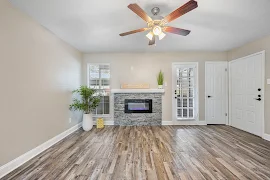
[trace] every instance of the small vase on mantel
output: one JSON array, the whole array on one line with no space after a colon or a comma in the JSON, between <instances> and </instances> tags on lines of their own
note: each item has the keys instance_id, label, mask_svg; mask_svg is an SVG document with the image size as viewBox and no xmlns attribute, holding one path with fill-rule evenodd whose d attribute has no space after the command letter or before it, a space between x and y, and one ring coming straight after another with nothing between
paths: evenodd
<instances>
[{"instance_id":1,"label":"small vase on mantel","mask_svg":"<svg viewBox=\"0 0 270 180\"><path fill-rule=\"evenodd\" d=\"M163 89L163 85L158 85L158 89Z\"/></svg>"},{"instance_id":2,"label":"small vase on mantel","mask_svg":"<svg viewBox=\"0 0 270 180\"><path fill-rule=\"evenodd\" d=\"M157 79L158 89L163 89L164 78L164 74L160 69L160 71L157 76Z\"/></svg>"}]
</instances>

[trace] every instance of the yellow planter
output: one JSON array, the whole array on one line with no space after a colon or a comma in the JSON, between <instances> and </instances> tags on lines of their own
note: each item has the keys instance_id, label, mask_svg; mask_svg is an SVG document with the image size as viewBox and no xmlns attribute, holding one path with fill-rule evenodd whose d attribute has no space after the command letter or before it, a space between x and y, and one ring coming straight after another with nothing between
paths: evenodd
<instances>
[{"instance_id":1,"label":"yellow planter","mask_svg":"<svg viewBox=\"0 0 270 180\"><path fill-rule=\"evenodd\" d=\"M104 122L103 118L98 118L96 121L96 125L98 129L104 128Z\"/></svg>"}]
</instances>

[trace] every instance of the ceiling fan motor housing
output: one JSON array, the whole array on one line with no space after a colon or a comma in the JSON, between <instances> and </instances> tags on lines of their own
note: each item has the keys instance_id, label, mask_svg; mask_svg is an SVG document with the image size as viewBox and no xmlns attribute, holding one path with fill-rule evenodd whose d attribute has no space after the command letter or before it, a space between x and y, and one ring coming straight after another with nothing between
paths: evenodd
<instances>
[{"instance_id":1,"label":"ceiling fan motor housing","mask_svg":"<svg viewBox=\"0 0 270 180\"><path fill-rule=\"evenodd\" d=\"M160 11L160 9L158 7L154 7L154 9L153 7L151 11L154 16L156 16Z\"/></svg>"},{"instance_id":2,"label":"ceiling fan motor housing","mask_svg":"<svg viewBox=\"0 0 270 180\"><path fill-rule=\"evenodd\" d=\"M152 27L156 25L161 25L160 22L161 24L161 20L165 17L158 15L160 11L161 10L157 7L153 7L155 8L152 8L151 13L152 11L153 16L151 17L153 21L149 22L148 23L148 27Z\"/></svg>"}]
</instances>

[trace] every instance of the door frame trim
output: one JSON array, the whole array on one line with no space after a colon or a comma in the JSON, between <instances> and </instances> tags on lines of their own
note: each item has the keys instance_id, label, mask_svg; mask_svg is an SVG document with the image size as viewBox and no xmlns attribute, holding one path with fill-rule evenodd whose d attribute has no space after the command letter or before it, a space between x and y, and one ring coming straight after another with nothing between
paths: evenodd
<instances>
[{"instance_id":1,"label":"door frame trim","mask_svg":"<svg viewBox=\"0 0 270 180\"><path fill-rule=\"evenodd\" d=\"M199 89L200 91L199 82L199 62L197 61L194 61L190 62L172 62L171 68L172 72L172 82L171 86L172 90L171 89L172 97L171 95L172 111L172 119L173 125L188 125L196 123L200 122L199 121L200 112L199 114L200 109L199 107L200 105L199 100L200 102ZM174 94L173 85L175 85L174 78L175 74L174 73L174 66L176 66L177 65L192 65L196 66L197 70L196 77L196 86L197 90L196 94L197 96L196 101L197 99L196 106L197 104L196 110L197 110L196 114L196 118L191 120L185 120L177 121L174 117Z\"/></svg>"},{"instance_id":2,"label":"door frame trim","mask_svg":"<svg viewBox=\"0 0 270 180\"><path fill-rule=\"evenodd\" d=\"M229 61L229 67L228 65L229 75L229 125L232 126L232 107L232 99L231 94L232 96L231 89L232 85L231 84L231 64L236 61L241 60L254 56L262 54L262 70L261 74L262 80L262 86L263 92L262 90L262 95L264 98L262 104L263 102L262 108L263 106L262 113L262 127L261 125L262 129L261 132L260 137L264 137L263 136L265 132L265 50L261 51L260 51L256 53L255 53L239 58Z\"/></svg>"},{"instance_id":3,"label":"door frame trim","mask_svg":"<svg viewBox=\"0 0 270 180\"><path fill-rule=\"evenodd\" d=\"M226 102L226 110L227 114L226 121L226 125L229 125L229 81L228 77L229 71L228 62L226 61L206 61L205 64L205 120L207 124L206 113L207 115L207 103L206 98L207 96L206 87L207 89L206 84L206 64L217 63L226 63L227 68L226 81L226 88L227 90L226 95L227 93Z\"/></svg>"}]
</instances>

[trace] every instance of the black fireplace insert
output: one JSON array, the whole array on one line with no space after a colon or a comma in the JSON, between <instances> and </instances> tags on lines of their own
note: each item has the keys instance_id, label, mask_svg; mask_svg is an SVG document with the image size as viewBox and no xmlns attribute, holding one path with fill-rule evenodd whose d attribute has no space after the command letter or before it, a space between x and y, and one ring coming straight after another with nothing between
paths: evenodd
<instances>
[{"instance_id":1,"label":"black fireplace insert","mask_svg":"<svg viewBox=\"0 0 270 180\"><path fill-rule=\"evenodd\" d=\"M152 113L152 99L125 99L125 113Z\"/></svg>"}]
</instances>

